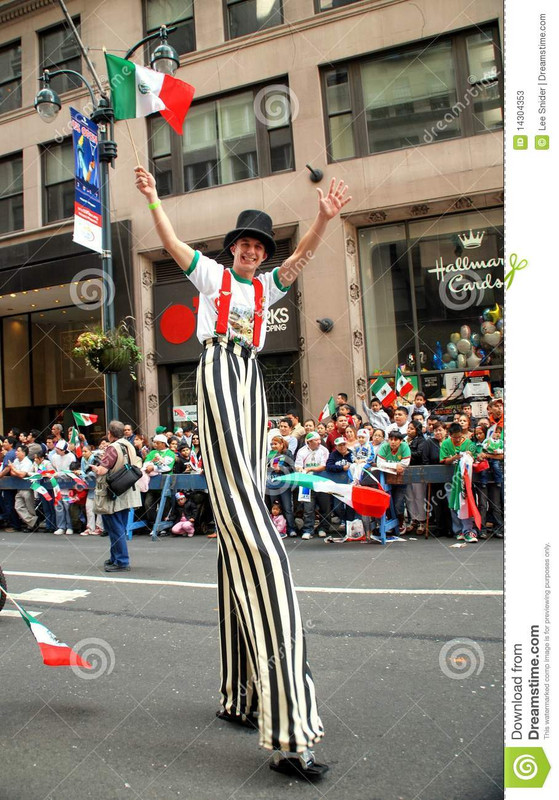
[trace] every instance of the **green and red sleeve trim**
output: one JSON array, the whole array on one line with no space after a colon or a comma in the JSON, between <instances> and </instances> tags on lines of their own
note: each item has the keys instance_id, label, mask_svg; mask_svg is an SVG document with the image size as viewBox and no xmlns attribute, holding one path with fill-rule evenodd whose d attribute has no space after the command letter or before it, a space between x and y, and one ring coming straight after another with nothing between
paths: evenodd
<instances>
[{"instance_id":1,"label":"green and red sleeve trim","mask_svg":"<svg viewBox=\"0 0 559 800\"><path fill-rule=\"evenodd\" d=\"M196 250L194 254L194 256L190 265L188 269L184 271L185 275L187 276L191 275L194 270L196 267L200 257L200 251Z\"/></svg>"}]
</instances>

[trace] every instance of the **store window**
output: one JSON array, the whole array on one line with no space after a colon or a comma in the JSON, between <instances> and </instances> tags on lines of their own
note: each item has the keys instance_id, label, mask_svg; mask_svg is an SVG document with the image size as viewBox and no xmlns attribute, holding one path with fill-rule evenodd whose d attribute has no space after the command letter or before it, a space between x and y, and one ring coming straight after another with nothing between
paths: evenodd
<instances>
[{"instance_id":1,"label":"store window","mask_svg":"<svg viewBox=\"0 0 559 800\"><path fill-rule=\"evenodd\" d=\"M183 136L176 135L159 115L150 119L151 159L160 195L164 196L222 185L294 169L294 161L291 125L291 110L289 89L286 84L276 83L269 87L255 87L226 97L200 102L192 106L186 119Z\"/></svg>"},{"instance_id":2,"label":"store window","mask_svg":"<svg viewBox=\"0 0 559 800\"><path fill-rule=\"evenodd\" d=\"M326 11L342 7L353 4L361 0L315 0L316 11Z\"/></svg>"},{"instance_id":3,"label":"store window","mask_svg":"<svg viewBox=\"0 0 559 800\"><path fill-rule=\"evenodd\" d=\"M79 72L81 71L81 56L79 48L72 32L66 23L61 23L39 33L40 59L41 74L44 69L51 71L59 69L69 69ZM50 80L50 88L60 94L76 88L80 88L84 85L77 77L70 75L59 75ZM80 17L74 17L72 21L80 33Z\"/></svg>"},{"instance_id":4,"label":"store window","mask_svg":"<svg viewBox=\"0 0 559 800\"><path fill-rule=\"evenodd\" d=\"M51 144L43 146L42 158L43 174L43 221L47 223L71 217L74 211L74 158L71 138L60 144Z\"/></svg>"},{"instance_id":5,"label":"store window","mask_svg":"<svg viewBox=\"0 0 559 800\"><path fill-rule=\"evenodd\" d=\"M262 30L271 27L283 24L283 12L281 0L226 0L226 13L228 38L232 39Z\"/></svg>"},{"instance_id":6,"label":"store window","mask_svg":"<svg viewBox=\"0 0 559 800\"><path fill-rule=\"evenodd\" d=\"M146 34L157 32L161 25L176 26L177 30L168 34L168 43L176 50L179 55L195 50L195 34L193 0L145 0ZM155 46L151 43L151 50Z\"/></svg>"},{"instance_id":7,"label":"store window","mask_svg":"<svg viewBox=\"0 0 559 800\"><path fill-rule=\"evenodd\" d=\"M23 180L22 157L21 152L0 159L0 234L23 229L24 225L23 210Z\"/></svg>"},{"instance_id":8,"label":"store window","mask_svg":"<svg viewBox=\"0 0 559 800\"><path fill-rule=\"evenodd\" d=\"M373 57L336 65L323 71L323 91L328 120L327 134L329 158L334 161L420 145L497 130L503 127L503 91L497 27L489 26L459 33L445 38L439 37L431 43L424 43L383 53Z\"/></svg>"},{"instance_id":9,"label":"store window","mask_svg":"<svg viewBox=\"0 0 559 800\"><path fill-rule=\"evenodd\" d=\"M0 47L0 114L16 109L21 107L21 44L19 40Z\"/></svg>"},{"instance_id":10,"label":"store window","mask_svg":"<svg viewBox=\"0 0 559 800\"><path fill-rule=\"evenodd\" d=\"M425 381L425 373L463 372L482 368L494 372L496 380L502 378L504 333L504 298L503 215L502 208L359 230L359 245L368 372L369 376L379 372L393 375L397 365L402 365L426 386L432 386L434 395L441 387L440 380Z\"/></svg>"}]
</instances>

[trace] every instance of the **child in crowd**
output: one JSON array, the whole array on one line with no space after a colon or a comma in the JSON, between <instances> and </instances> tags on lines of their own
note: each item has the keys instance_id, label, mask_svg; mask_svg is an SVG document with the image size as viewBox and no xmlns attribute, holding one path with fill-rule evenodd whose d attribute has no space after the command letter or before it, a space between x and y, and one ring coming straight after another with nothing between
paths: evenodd
<instances>
[{"instance_id":1,"label":"child in crowd","mask_svg":"<svg viewBox=\"0 0 559 800\"><path fill-rule=\"evenodd\" d=\"M45 522L46 532L53 533L56 528L56 524L54 504L52 497L52 490L50 481L47 474L52 470L52 465L45 452L42 451L37 453L34 459L34 463L36 472L45 474L45 478L39 481L41 485L48 492L52 499L48 500L39 492L39 499Z\"/></svg>"},{"instance_id":2,"label":"child in crowd","mask_svg":"<svg viewBox=\"0 0 559 800\"><path fill-rule=\"evenodd\" d=\"M285 517L281 514L282 510L280 504L277 502L273 502L271 509L271 515L272 521L281 538L287 538L287 523Z\"/></svg>"},{"instance_id":3,"label":"child in crowd","mask_svg":"<svg viewBox=\"0 0 559 800\"><path fill-rule=\"evenodd\" d=\"M171 533L176 536L183 535L190 537L194 536L195 530L194 524L197 511L196 503L192 499L189 493L178 491L175 495L176 504L174 509L171 513L171 518L175 523L171 529Z\"/></svg>"},{"instance_id":4,"label":"child in crowd","mask_svg":"<svg viewBox=\"0 0 559 800\"><path fill-rule=\"evenodd\" d=\"M503 463L502 459L504 455L504 448L503 427L496 425L491 434L483 443L483 453L489 462L492 478L495 484L500 487L503 483Z\"/></svg>"},{"instance_id":5,"label":"child in crowd","mask_svg":"<svg viewBox=\"0 0 559 800\"><path fill-rule=\"evenodd\" d=\"M102 517L94 514L94 501L95 485L88 487L85 503L85 508L86 526L80 535L98 535L102 534ZM93 450L91 446L85 446L82 451L81 466L81 475L86 480L94 473L88 469L94 460L96 451Z\"/></svg>"}]
</instances>

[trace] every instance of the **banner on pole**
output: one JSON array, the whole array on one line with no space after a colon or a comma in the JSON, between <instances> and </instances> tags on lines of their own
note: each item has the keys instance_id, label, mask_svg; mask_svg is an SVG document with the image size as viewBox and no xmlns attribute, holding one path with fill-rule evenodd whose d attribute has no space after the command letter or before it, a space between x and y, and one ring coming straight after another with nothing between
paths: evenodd
<instances>
[{"instance_id":1,"label":"banner on pole","mask_svg":"<svg viewBox=\"0 0 559 800\"><path fill-rule=\"evenodd\" d=\"M98 125L71 107L71 120L74 156L75 193L74 214L74 226L73 241L97 252L102 254L102 213L100 200L99 179L98 136Z\"/></svg>"}]
</instances>

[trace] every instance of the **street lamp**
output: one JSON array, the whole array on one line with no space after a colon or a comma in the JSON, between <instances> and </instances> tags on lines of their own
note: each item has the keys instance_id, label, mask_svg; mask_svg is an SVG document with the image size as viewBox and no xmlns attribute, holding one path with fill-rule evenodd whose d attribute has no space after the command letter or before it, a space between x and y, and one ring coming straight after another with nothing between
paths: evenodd
<instances>
[{"instance_id":1,"label":"street lamp","mask_svg":"<svg viewBox=\"0 0 559 800\"><path fill-rule=\"evenodd\" d=\"M152 69L163 74L174 75L180 63L178 54L174 48L168 44L168 33L172 32L176 30L176 26L169 27L166 25L162 25L159 30L145 37L128 50L124 57L127 61L141 45L158 38L160 39L160 44L153 52L150 59L150 65Z\"/></svg>"}]
</instances>

